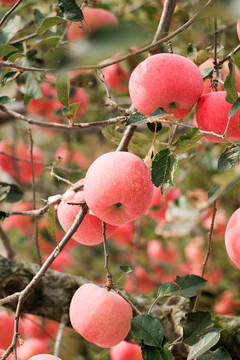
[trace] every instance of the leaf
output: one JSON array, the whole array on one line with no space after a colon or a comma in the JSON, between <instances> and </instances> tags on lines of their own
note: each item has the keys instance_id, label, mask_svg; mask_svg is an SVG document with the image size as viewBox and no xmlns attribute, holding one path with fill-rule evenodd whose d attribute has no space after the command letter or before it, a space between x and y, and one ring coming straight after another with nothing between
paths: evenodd
<instances>
[{"instance_id":1,"label":"leaf","mask_svg":"<svg viewBox=\"0 0 240 360\"><path fill-rule=\"evenodd\" d=\"M81 103L82 102L76 102L78 103L73 103L69 105L68 110L66 114L66 115L71 122L73 124L77 115L79 107Z\"/></svg>"},{"instance_id":2,"label":"leaf","mask_svg":"<svg viewBox=\"0 0 240 360\"><path fill-rule=\"evenodd\" d=\"M43 97L43 95L41 85L37 78L37 75L31 72L25 72L21 77L21 78L24 82L24 85L19 88L20 92L32 98L39 99Z\"/></svg>"},{"instance_id":3,"label":"leaf","mask_svg":"<svg viewBox=\"0 0 240 360\"><path fill-rule=\"evenodd\" d=\"M126 123L126 126L131 125L136 125L145 124L145 123L157 121L158 119L166 117L168 115L166 111L162 108L159 107L159 108L148 116L144 116L144 115L137 111L132 112L128 119Z\"/></svg>"},{"instance_id":4,"label":"leaf","mask_svg":"<svg viewBox=\"0 0 240 360\"><path fill-rule=\"evenodd\" d=\"M157 295L158 297L168 295L178 295L182 296L186 298L190 298L196 296L198 292L201 288L205 287L207 283L207 280L199 276L195 275L188 275L184 276L177 276L175 280L172 282L168 282L160 286L159 290Z\"/></svg>"},{"instance_id":5,"label":"leaf","mask_svg":"<svg viewBox=\"0 0 240 360\"><path fill-rule=\"evenodd\" d=\"M215 184L213 184L211 188L208 192L208 199L209 199L221 188L217 185Z\"/></svg>"},{"instance_id":6,"label":"leaf","mask_svg":"<svg viewBox=\"0 0 240 360\"><path fill-rule=\"evenodd\" d=\"M161 347L164 339L163 328L159 320L150 316L151 315L141 315L134 317L131 321L131 327L133 334L135 338L142 341L146 345L158 347Z\"/></svg>"},{"instance_id":7,"label":"leaf","mask_svg":"<svg viewBox=\"0 0 240 360\"><path fill-rule=\"evenodd\" d=\"M207 311L199 311L195 312L192 312L185 314L184 318L181 319L180 324L183 328L183 342L188 345L191 346L195 344L195 343L199 341L200 336L204 335L213 329L213 324L211 318L211 313Z\"/></svg>"},{"instance_id":8,"label":"leaf","mask_svg":"<svg viewBox=\"0 0 240 360\"><path fill-rule=\"evenodd\" d=\"M4 37L1 40L5 39L5 42L1 41L1 43L7 42L13 38L17 33L17 32L23 28L25 24L24 23L19 15L17 15L12 18L11 19L3 29L1 29L2 35L1 33L1 38Z\"/></svg>"},{"instance_id":9,"label":"leaf","mask_svg":"<svg viewBox=\"0 0 240 360\"><path fill-rule=\"evenodd\" d=\"M238 159L240 150L240 147L238 147L234 145L227 147L225 150L220 156L218 160L218 164L217 166L219 171L222 172L228 170L234 166Z\"/></svg>"},{"instance_id":10,"label":"leaf","mask_svg":"<svg viewBox=\"0 0 240 360\"><path fill-rule=\"evenodd\" d=\"M15 47L10 45L3 44L0 44L0 58L3 57L4 57L10 54L11 53L16 52L19 50Z\"/></svg>"},{"instance_id":11,"label":"leaf","mask_svg":"<svg viewBox=\"0 0 240 360\"><path fill-rule=\"evenodd\" d=\"M189 59L193 61L197 53L197 49L194 45L190 44L189 44L187 48L187 56Z\"/></svg>"},{"instance_id":12,"label":"leaf","mask_svg":"<svg viewBox=\"0 0 240 360\"><path fill-rule=\"evenodd\" d=\"M212 56L211 52L204 50L199 50L195 56L194 61L197 66L201 65L203 63L211 57L212 57Z\"/></svg>"},{"instance_id":13,"label":"leaf","mask_svg":"<svg viewBox=\"0 0 240 360\"><path fill-rule=\"evenodd\" d=\"M158 347L147 346L143 345L141 348L142 352L142 359L145 360L174 360L174 358L171 352L166 349L156 348Z\"/></svg>"},{"instance_id":14,"label":"leaf","mask_svg":"<svg viewBox=\"0 0 240 360\"><path fill-rule=\"evenodd\" d=\"M211 73L212 73L214 68L213 67L209 67L204 69L201 71L201 74L203 78L207 76Z\"/></svg>"},{"instance_id":15,"label":"leaf","mask_svg":"<svg viewBox=\"0 0 240 360\"><path fill-rule=\"evenodd\" d=\"M44 18L44 19L38 28L36 32L37 32L37 36L40 38L44 35L46 31L47 31L54 26L58 25L65 22L65 20L63 18L55 16L56 17L50 17Z\"/></svg>"},{"instance_id":16,"label":"leaf","mask_svg":"<svg viewBox=\"0 0 240 360\"><path fill-rule=\"evenodd\" d=\"M227 93L226 100L228 102L232 104L234 104L238 99L238 94L236 82L236 78L235 63L233 57L231 57L228 64L229 69L229 73L224 83L224 88Z\"/></svg>"},{"instance_id":17,"label":"leaf","mask_svg":"<svg viewBox=\"0 0 240 360\"><path fill-rule=\"evenodd\" d=\"M173 186L173 176L177 166L177 159L175 155L171 154L171 150L168 148L166 148L157 153L154 158L151 169L151 178L154 185L158 187L162 185L161 189L162 195L163 193L164 189Z\"/></svg>"},{"instance_id":18,"label":"leaf","mask_svg":"<svg viewBox=\"0 0 240 360\"><path fill-rule=\"evenodd\" d=\"M18 186L14 184L10 184L5 182L0 182L0 202L5 200L6 201L12 203L17 202L23 198L23 192Z\"/></svg>"},{"instance_id":19,"label":"leaf","mask_svg":"<svg viewBox=\"0 0 240 360\"><path fill-rule=\"evenodd\" d=\"M235 102L231 108L228 113L228 119L231 120L231 119L240 109L240 98L238 98Z\"/></svg>"},{"instance_id":20,"label":"leaf","mask_svg":"<svg viewBox=\"0 0 240 360\"><path fill-rule=\"evenodd\" d=\"M185 134L179 137L177 141L172 145L175 146L174 153L177 155L179 155L188 151L192 148L196 146L199 140L204 136L203 134L199 134L199 128L193 128L190 133Z\"/></svg>"},{"instance_id":21,"label":"leaf","mask_svg":"<svg viewBox=\"0 0 240 360\"><path fill-rule=\"evenodd\" d=\"M68 74L66 71L60 71L56 79L56 84L57 96L60 103L67 107L69 106L69 98L70 84Z\"/></svg>"},{"instance_id":22,"label":"leaf","mask_svg":"<svg viewBox=\"0 0 240 360\"><path fill-rule=\"evenodd\" d=\"M202 355L198 357L197 356L197 360L232 360L232 358L229 354L227 350L223 348L220 348L215 351L208 351Z\"/></svg>"},{"instance_id":23,"label":"leaf","mask_svg":"<svg viewBox=\"0 0 240 360\"><path fill-rule=\"evenodd\" d=\"M0 104L6 104L11 103L15 101L15 99L12 99L7 96L0 96Z\"/></svg>"},{"instance_id":24,"label":"leaf","mask_svg":"<svg viewBox=\"0 0 240 360\"><path fill-rule=\"evenodd\" d=\"M192 346L191 345L190 351L188 355L187 360L192 360L201 355L212 347L219 341L220 337L220 332L223 330L221 329L212 329L210 332L200 337L198 342Z\"/></svg>"},{"instance_id":25,"label":"leaf","mask_svg":"<svg viewBox=\"0 0 240 360\"><path fill-rule=\"evenodd\" d=\"M34 18L34 22L36 26L39 26L42 22L44 18L44 16L38 9L34 9L33 14Z\"/></svg>"},{"instance_id":26,"label":"leaf","mask_svg":"<svg viewBox=\"0 0 240 360\"><path fill-rule=\"evenodd\" d=\"M84 20L83 12L82 11L76 3L76 1L74 0L58 0L58 4L63 14L63 18L67 20L73 21L75 22Z\"/></svg>"},{"instance_id":27,"label":"leaf","mask_svg":"<svg viewBox=\"0 0 240 360\"><path fill-rule=\"evenodd\" d=\"M55 239L57 239L56 232L56 227L55 214L55 210L53 205L50 205L49 207L48 214L49 222L48 231L51 236Z\"/></svg>"},{"instance_id":28,"label":"leaf","mask_svg":"<svg viewBox=\"0 0 240 360\"><path fill-rule=\"evenodd\" d=\"M128 265L121 265L120 268L124 273L128 274L132 272L133 271L131 267Z\"/></svg>"}]
</instances>

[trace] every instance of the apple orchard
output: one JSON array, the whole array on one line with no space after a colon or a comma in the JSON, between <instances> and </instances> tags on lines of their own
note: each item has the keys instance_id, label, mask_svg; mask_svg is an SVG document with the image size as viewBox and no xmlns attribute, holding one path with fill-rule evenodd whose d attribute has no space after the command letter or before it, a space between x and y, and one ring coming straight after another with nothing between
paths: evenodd
<instances>
[{"instance_id":1,"label":"apple orchard","mask_svg":"<svg viewBox=\"0 0 240 360\"><path fill-rule=\"evenodd\" d=\"M239 0L121 0L57 0L0 0L0 352L1 360L222 360L240 359L240 163L240 7Z\"/></svg>"}]
</instances>

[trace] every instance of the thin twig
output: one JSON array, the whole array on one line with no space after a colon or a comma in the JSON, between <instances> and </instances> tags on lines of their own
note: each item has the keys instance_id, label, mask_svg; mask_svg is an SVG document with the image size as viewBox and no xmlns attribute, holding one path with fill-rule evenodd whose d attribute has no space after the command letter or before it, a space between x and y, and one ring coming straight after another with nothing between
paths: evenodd
<instances>
[{"instance_id":1,"label":"thin twig","mask_svg":"<svg viewBox=\"0 0 240 360\"><path fill-rule=\"evenodd\" d=\"M9 42L8 44L10 45L14 45L21 42L26 41L33 38L37 36L37 33L34 32L34 33L27 35L23 37Z\"/></svg>"},{"instance_id":2,"label":"thin twig","mask_svg":"<svg viewBox=\"0 0 240 360\"><path fill-rule=\"evenodd\" d=\"M7 257L10 259L12 259L15 255L16 254L11 245L10 240L6 233L5 232L0 225L0 237L2 241L4 247L7 253Z\"/></svg>"},{"instance_id":3,"label":"thin twig","mask_svg":"<svg viewBox=\"0 0 240 360\"><path fill-rule=\"evenodd\" d=\"M17 3L12 6L4 15L0 21L0 28L6 20L11 14L20 4L23 0L18 0Z\"/></svg>"},{"instance_id":4,"label":"thin twig","mask_svg":"<svg viewBox=\"0 0 240 360\"><path fill-rule=\"evenodd\" d=\"M211 248L213 232L214 228L214 224L216 212L217 212L216 201L214 201L213 206L213 210L211 224L210 229L208 235L208 239L207 250L204 261L202 265L202 268L201 277L204 277L205 272L206 268L207 262L211 253L212 248ZM200 298L202 291L200 290L195 300L194 306L192 311L194 312L198 310L197 309Z\"/></svg>"},{"instance_id":5,"label":"thin twig","mask_svg":"<svg viewBox=\"0 0 240 360\"><path fill-rule=\"evenodd\" d=\"M111 273L109 269L109 265L108 262L109 256L107 244L106 235L106 224L103 220L102 222L102 226L103 244L104 248L105 264L104 268L106 269L106 273L108 274L106 276L107 278L106 288L109 292L113 287L113 281Z\"/></svg>"},{"instance_id":6,"label":"thin twig","mask_svg":"<svg viewBox=\"0 0 240 360\"><path fill-rule=\"evenodd\" d=\"M142 315L142 314L138 308L130 301L132 300L130 300L115 286L113 286L113 288L122 298L126 300L138 315Z\"/></svg>"},{"instance_id":7,"label":"thin twig","mask_svg":"<svg viewBox=\"0 0 240 360\"><path fill-rule=\"evenodd\" d=\"M60 353L60 349L63 336L65 327L66 327L68 320L68 316L67 314L63 314L59 327L55 343L54 348L54 355L58 357Z\"/></svg>"},{"instance_id":8,"label":"thin twig","mask_svg":"<svg viewBox=\"0 0 240 360\"><path fill-rule=\"evenodd\" d=\"M213 51L214 49L213 58L213 63L214 67L213 74L212 85L215 91L217 91L218 82L219 74L218 64L217 55L217 18L214 18L214 22L213 39Z\"/></svg>"}]
</instances>

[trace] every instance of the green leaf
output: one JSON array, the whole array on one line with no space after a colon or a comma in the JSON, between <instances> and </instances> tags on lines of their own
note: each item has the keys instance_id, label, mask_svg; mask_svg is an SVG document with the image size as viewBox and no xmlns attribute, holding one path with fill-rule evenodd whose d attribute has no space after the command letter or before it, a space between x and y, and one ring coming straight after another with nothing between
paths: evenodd
<instances>
[{"instance_id":1,"label":"green leaf","mask_svg":"<svg viewBox=\"0 0 240 360\"><path fill-rule=\"evenodd\" d=\"M226 100L228 102L232 104L233 104L237 101L238 97L238 94L236 82L236 78L235 63L233 57L231 57L228 64L229 69L229 73L224 83L224 88L227 93Z\"/></svg>"},{"instance_id":2,"label":"green leaf","mask_svg":"<svg viewBox=\"0 0 240 360\"><path fill-rule=\"evenodd\" d=\"M56 17L50 17L44 18L44 19L38 28L36 32L37 32L37 35L39 38L46 33L45 32L47 31L54 26L58 25L65 22L65 20L63 18L55 16Z\"/></svg>"},{"instance_id":3,"label":"green leaf","mask_svg":"<svg viewBox=\"0 0 240 360\"><path fill-rule=\"evenodd\" d=\"M212 53L208 51L204 50L199 50L195 56L194 61L197 66L201 65L203 63L211 57L212 57Z\"/></svg>"},{"instance_id":4,"label":"green leaf","mask_svg":"<svg viewBox=\"0 0 240 360\"><path fill-rule=\"evenodd\" d=\"M128 274L132 272L133 271L131 267L128 265L120 265L120 269L125 273Z\"/></svg>"},{"instance_id":5,"label":"green leaf","mask_svg":"<svg viewBox=\"0 0 240 360\"><path fill-rule=\"evenodd\" d=\"M84 20L83 12L82 11L76 3L76 1L74 0L58 0L58 4L63 14L64 19L76 22Z\"/></svg>"},{"instance_id":6,"label":"green leaf","mask_svg":"<svg viewBox=\"0 0 240 360\"><path fill-rule=\"evenodd\" d=\"M220 348L215 351L208 351L202 355L198 357L197 356L197 360L232 360L232 358L229 354L227 350L223 348Z\"/></svg>"},{"instance_id":7,"label":"green leaf","mask_svg":"<svg viewBox=\"0 0 240 360\"><path fill-rule=\"evenodd\" d=\"M48 231L51 236L55 239L57 239L56 232L56 227L55 214L55 210L53 205L50 205L49 207L48 214L49 222Z\"/></svg>"},{"instance_id":8,"label":"green leaf","mask_svg":"<svg viewBox=\"0 0 240 360\"><path fill-rule=\"evenodd\" d=\"M167 116L168 115L166 111L163 108L159 107L159 108L148 116L144 116L144 115L137 111L132 112L128 119L126 123L126 126L131 125L137 125L144 124L150 122L154 122L161 118L163 118Z\"/></svg>"},{"instance_id":9,"label":"green leaf","mask_svg":"<svg viewBox=\"0 0 240 360\"><path fill-rule=\"evenodd\" d=\"M238 147L234 145L227 147L223 153L220 156L218 160L218 170L221 172L228 170L234 166L238 159L240 150L240 147Z\"/></svg>"},{"instance_id":10,"label":"green leaf","mask_svg":"<svg viewBox=\"0 0 240 360\"><path fill-rule=\"evenodd\" d=\"M188 275L184 276L177 276L175 280L172 282L168 282L160 286L159 290L157 295L158 297L168 295L178 295L182 296L186 298L190 298L196 296L198 292L201 288L205 287L207 283L207 280L199 276L195 275Z\"/></svg>"},{"instance_id":11,"label":"green leaf","mask_svg":"<svg viewBox=\"0 0 240 360\"><path fill-rule=\"evenodd\" d=\"M68 110L66 114L66 115L71 122L73 124L77 115L79 107L81 103L82 102L76 102L78 103L73 103L69 105Z\"/></svg>"},{"instance_id":12,"label":"green leaf","mask_svg":"<svg viewBox=\"0 0 240 360\"><path fill-rule=\"evenodd\" d=\"M177 155L188 152L189 150L197 145L198 145L198 141L204 136L203 134L199 134L199 128L193 128L190 133L185 134L179 137L177 141L172 145L175 146L174 153Z\"/></svg>"},{"instance_id":13,"label":"green leaf","mask_svg":"<svg viewBox=\"0 0 240 360\"><path fill-rule=\"evenodd\" d=\"M12 99L7 96L0 96L0 104L6 104L11 103L15 101L15 99Z\"/></svg>"},{"instance_id":14,"label":"green leaf","mask_svg":"<svg viewBox=\"0 0 240 360\"><path fill-rule=\"evenodd\" d=\"M164 189L173 186L173 178L177 165L177 159L175 155L171 154L171 150L168 148L166 148L157 153L154 158L151 169L151 178L154 185L158 187L162 185L161 189L162 195L164 190Z\"/></svg>"},{"instance_id":15,"label":"green leaf","mask_svg":"<svg viewBox=\"0 0 240 360\"><path fill-rule=\"evenodd\" d=\"M34 18L34 22L36 26L39 26L42 22L44 18L44 16L38 9L34 9L33 14Z\"/></svg>"},{"instance_id":16,"label":"green leaf","mask_svg":"<svg viewBox=\"0 0 240 360\"><path fill-rule=\"evenodd\" d=\"M131 321L131 327L134 337L139 340L143 341L144 344L147 345L155 347L161 347L164 339L163 328L159 320L150 316L151 315L141 315L134 317Z\"/></svg>"},{"instance_id":17,"label":"green leaf","mask_svg":"<svg viewBox=\"0 0 240 360\"><path fill-rule=\"evenodd\" d=\"M164 349L159 348L150 346L144 346L144 345L141 347L142 351L142 359L145 360L174 360L174 358L171 352L164 348Z\"/></svg>"},{"instance_id":18,"label":"green leaf","mask_svg":"<svg viewBox=\"0 0 240 360\"><path fill-rule=\"evenodd\" d=\"M37 76L35 73L29 72L25 72L21 77L24 82L24 85L19 88L20 92L29 97L33 98L38 99L42 98L43 94L42 92L41 83L38 81Z\"/></svg>"},{"instance_id":19,"label":"green leaf","mask_svg":"<svg viewBox=\"0 0 240 360\"><path fill-rule=\"evenodd\" d=\"M2 29L1 30L2 33L0 37L3 38L0 40L4 40L5 38L5 41L1 41L1 43L7 42L13 38L17 33L17 32L23 28L25 24L24 23L19 15L17 15L12 18L11 17L11 21L8 21L7 25Z\"/></svg>"},{"instance_id":20,"label":"green leaf","mask_svg":"<svg viewBox=\"0 0 240 360\"><path fill-rule=\"evenodd\" d=\"M67 107L69 106L69 98L70 84L68 74L66 71L60 71L56 79L56 84L57 96L60 103Z\"/></svg>"},{"instance_id":21,"label":"green leaf","mask_svg":"<svg viewBox=\"0 0 240 360\"><path fill-rule=\"evenodd\" d=\"M194 45L190 44L189 44L187 48L187 56L189 59L193 61L197 53L197 49Z\"/></svg>"},{"instance_id":22,"label":"green leaf","mask_svg":"<svg viewBox=\"0 0 240 360\"><path fill-rule=\"evenodd\" d=\"M181 319L180 324L183 328L183 342L188 345L191 346L198 342L200 336L204 335L213 329L213 324L211 318L211 313L207 311L200 311L196 312L192 312L185 314L184 318Z\"/></svg>"},{"instance_id":23,"label":"green leaf","mask_svg":"<svg viewBox=\"0 0 240 360\"><path fill-rule=\"evenodd\" d=\"M240 109L240 98L238 98L235 102L231 108L228 113L228 119L231 120L231 119Z\"/></svg>"},{"instance_id":24,"label":"green leaf","mask_svg":"<svg viewBox=\"0 0 240 360\"><path fill-rule=\"evenodd\" d=\"M208 199L209 199L221 188L217 185L215 184L213 184L211 188L208 192Z\"/></svg>"},{"instance_id":25,"label":"green leaf","mask_svg":"<svg viewBox=\"0 0 240 360\"><path fill-rule=\"evenodd\" d=\"M192 346L190 347L190 351L188 355L187 360L192 360L201 355L212 347L219 341L220 337L220 331L221 333L222 329L212 329L211 331L204 335L200 337L198 342Z\"/></svg>"},{"instance_id":26,"label":"green leaf","mask_svg":"<svg viewBox=\"0 0 240 360\"><path fill-rule=\"evenodd\" d=\"M0 202L2 201L6 201L12 203L20 201L23 197L23 192L18 186L14 184L10 184L5 182L0 182Z\"/></svg>"},{"instance_id":27,"label":"green leaf","mask_svg":"<svg viewBox=\"0 0 240 360\"><path fill-rule=\"evenodd\" d=\"M16 52L19 50L15 47L11 45L1 44L0 45L0 58L3 57L4 57L11 53Z\"/></svg>"}]
</instances>

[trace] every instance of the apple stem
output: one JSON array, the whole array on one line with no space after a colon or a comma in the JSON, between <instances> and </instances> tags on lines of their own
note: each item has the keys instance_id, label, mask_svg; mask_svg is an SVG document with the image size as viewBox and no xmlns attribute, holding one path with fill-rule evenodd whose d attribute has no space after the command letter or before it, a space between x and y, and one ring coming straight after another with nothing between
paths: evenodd
<instances>
[{"instance_id":1,"label":"apple stem","mask_svg":"<svg viewBox=\"0 0 240 360\"><path fill-rule=\"evenodd\" d=\"M109 255L107 246L106 233L106 224L103 220L102 223L102 228L103 242L105 258L105 264L104 268L106 269L106 275L107 281L105 286L108 291L110 291L114 286L112 277L111 273L109 269L108 258L109 260Z\"/></svg>"}]
</instances>

